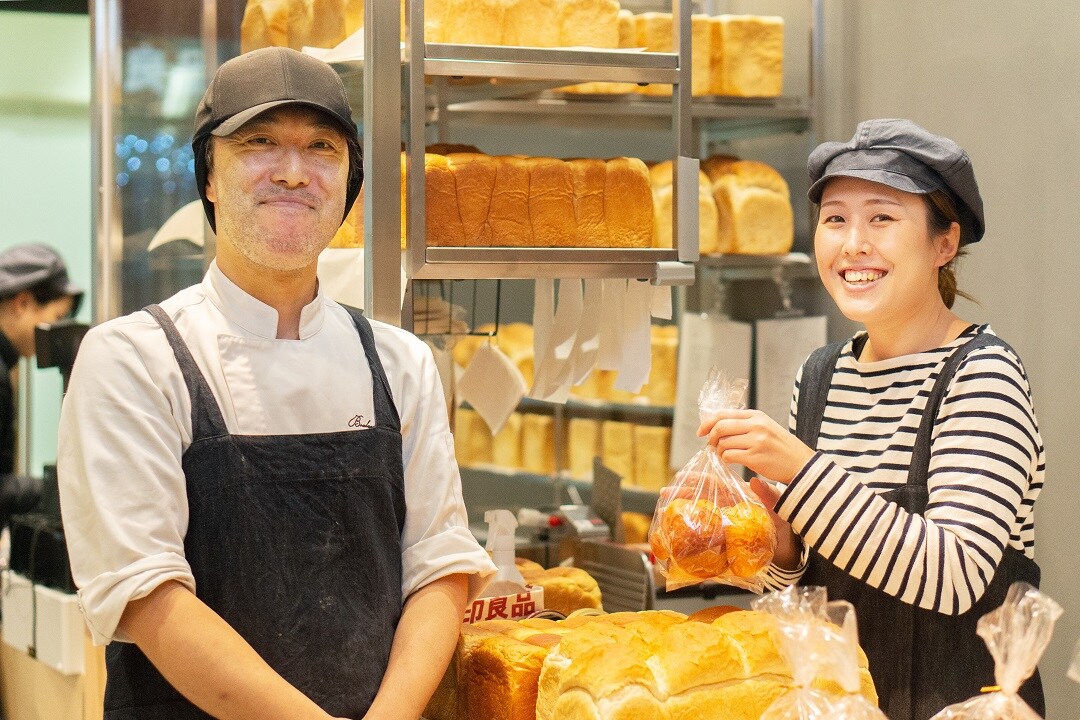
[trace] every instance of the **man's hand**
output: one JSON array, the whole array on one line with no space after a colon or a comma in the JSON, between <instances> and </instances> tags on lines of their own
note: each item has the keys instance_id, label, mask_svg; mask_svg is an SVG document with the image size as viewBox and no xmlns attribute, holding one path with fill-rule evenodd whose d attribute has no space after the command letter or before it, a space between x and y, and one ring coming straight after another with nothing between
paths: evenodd
<instances>
[{"instance_id":1,"label":"man's hand","mask_svg":"<svg viewBox=\"0 0 1080 720\"><path fill-rule=\"evenodd\" d=\"M744 465L756 473L784 484L789 483L814 456L814 451L760 410L725 410L701 423L698 432L699 437L707 436L709 444L715 447L724 462Z\"/></svg>"},{"instance_id":2,"label":"man's hand","mask_svg":"<svg viewBox=\"0 0 1080 720\"><path fill-rule=\"evenodd\" d=\"M199 708L221 720L331 720L331 716L275 672L230 625L184 586L174 581L166 581L143 598L129 602L120 621L120 627L138 646L169 683Z\"/></svg>"},{"instance_id":3,"label":"man's hand","mask_svg":"<svg viewBox=\"0 0 1080 720\"><path fill-rule=\"evenodd\" d=\"M406 600L393 642L388 667L374 702L364 720L418 720L444 674L455 648L460 632L468 590L467 575L456 574L437 579L413 592Z\"/></svg>"}]
</instances>

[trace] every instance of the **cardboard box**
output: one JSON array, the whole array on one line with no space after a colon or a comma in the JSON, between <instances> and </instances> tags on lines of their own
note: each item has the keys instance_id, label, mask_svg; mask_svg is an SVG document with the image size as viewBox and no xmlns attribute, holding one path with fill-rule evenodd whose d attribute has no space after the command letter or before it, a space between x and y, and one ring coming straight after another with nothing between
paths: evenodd
<instances>
[{"instance_id":1,"label":"cardboard box","mask_svg":"<svg viewBox=\"0 0 1080 720\"><path fill-rule=\"evenodd\" d=\"M61 592L52 588L32 584L26 577L6 570L2 577L2 632L4 642L21 652L32 654L36 659L63 674L78 675L84 672L84 621L75 595Z\"/></svg>"}]
</instances>

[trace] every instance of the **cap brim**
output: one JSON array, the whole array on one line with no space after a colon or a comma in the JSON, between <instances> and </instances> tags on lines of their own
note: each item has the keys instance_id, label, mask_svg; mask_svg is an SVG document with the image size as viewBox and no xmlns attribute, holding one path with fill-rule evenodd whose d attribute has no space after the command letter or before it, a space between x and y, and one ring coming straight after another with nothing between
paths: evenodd
<instances>
[{"instance_id":1,"label":"cap brim","mask_svg":"<svg viewBox=\"0 0 1080 720\"><path fill-rule=\"evenodd\" d=\"M236 114L226 120L211 131L212 135L222 137L230 135L248 122L264 112L283 105L301 105L311 107L324 113L336 121L339 125L343 122L335 113L322 105L301 100L285 99L260 104ZM355 127L350 131L355 132Z\"/></svg>"},{"instance_id":2,"label":"cap brim","mask_svg":"<svg viewBox=\"0 0 1080 720\"><path fill-rule=\"evenodd\" d=\"M908 175L879 168L870 168L864 169L852 168L839 170L825 174L810 186L807 196L813 203L820 204L823 191L828 181L837 177L850 177L862 179L878 183L906 192L917 194L926 194L943 188L942 187Z\"/></svg>"}]
</instances>

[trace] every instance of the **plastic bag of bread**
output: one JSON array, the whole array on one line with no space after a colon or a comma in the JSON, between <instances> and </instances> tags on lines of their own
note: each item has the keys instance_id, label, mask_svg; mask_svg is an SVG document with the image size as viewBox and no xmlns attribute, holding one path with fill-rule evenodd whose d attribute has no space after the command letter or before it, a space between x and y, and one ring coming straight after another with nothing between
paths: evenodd
<instances>
[{"instance_id":1,"label":"plastic bag of bread","mask_svg":"<svg viewBox=\"0 0 1080 720\"><path fill-rule=\"evenodd\" d=\"M1003 605L979 618L976 632L986 643L988 649L995 662L996 687L984 689L984 693L967 701L948 706L930 720L1037 720L1040 716L1018 696L1019 687L1033 674L1038 662L1050 641L1054 625L1063 610L1058 603L1027 583L1017 582L1011 585Z\"/></svg>"},{"instance_id":2,"label":"plastic bag of bread","mask_svg":"<svg viewBox=\"0 0 1080 720\"><path fill-rule=\"evenodd\" d=\"M796 686L776 699L761 716L760 720L886 720L885 716L863 692L859 666L859 643L854 607L846 601L828 602L825 588L792 586L781 592L768 594L750 603L755 610L767 612L776 619L776 642L790 669Z\"/></svg>"},{"instance_id":3,"label":"plastic bag of bread","mask_svg":"<svg viewBox=\"0 0 1080 720\"><path fill-rule=\"evenodd\" d=\"M767 510L736 472L721 460L713 448L706 444L676 475L671 484L661 490L649 534L651 548L669 590L712 580L759 592L765 587L761 573L771 563L776 543L775 530ZM723 409L740 409L747 386L746 380L731 380L714 369L702 389L698 403L700 416L704 419Z\"/></svg>"}]
</instances>

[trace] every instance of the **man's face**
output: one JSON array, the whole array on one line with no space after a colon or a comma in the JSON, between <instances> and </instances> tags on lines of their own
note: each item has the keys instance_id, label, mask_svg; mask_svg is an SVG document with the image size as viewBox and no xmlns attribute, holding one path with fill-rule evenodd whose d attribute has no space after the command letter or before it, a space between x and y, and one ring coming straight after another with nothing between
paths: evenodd
<instances>
[{"instance_id":1,"label":"man's face","mask_svg":"<svg viewBox=\"0 0 1080 720\"><path fill-rule=\"evenodd\" d=\"M336 124L319 111L300 105L284 105L260 114L227 137L213 137L213 166L207 181L206 196L214 204L218 242L226 252L230 247L257 267L281 271L292 271L311 265L333 237L343 219L349 163L346 137Z\"/></svg>"}]
</instances>

